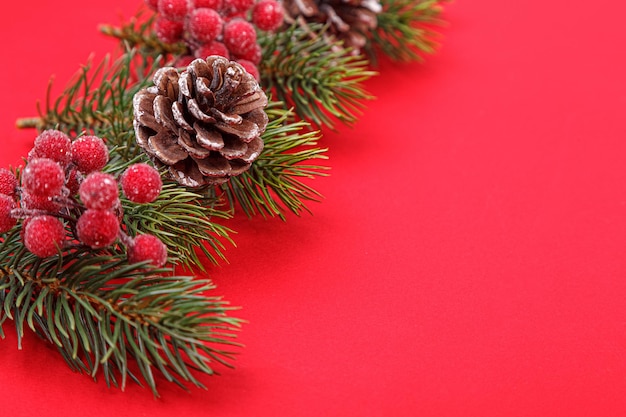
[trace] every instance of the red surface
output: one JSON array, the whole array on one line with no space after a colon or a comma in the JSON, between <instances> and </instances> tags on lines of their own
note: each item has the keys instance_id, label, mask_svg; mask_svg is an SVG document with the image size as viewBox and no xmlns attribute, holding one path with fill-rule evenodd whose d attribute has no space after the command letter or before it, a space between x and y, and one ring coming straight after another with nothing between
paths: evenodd
<instances>
[{"instance_id":1,"label":"red surface","mask_svg":"<svg viewBox=\"0 0 626 417\"><path fill-rule=\"evenodd\" d=\"M12 328L0 346L0 393L2 416L32 416L136 415L141 416L622 416L626 414L626 167L626 107L624 5L618 1L457 1L447 7L442 49L423 65L384 65L368 86L375 96L356 127L324 136L323 145L330 147L332 176L314 183L327 198L312 207L314 215L287 221L239 218L228 224L238 230L237 248L227 250L230 263L209 272L228 301L244 307L240 315L249 320L240 337L247 346L238 359L235 370L224 369L221 377L205 378L209 390L185 392L162 384L163 399L154 400L148 390L131 385L124 394L68 370L58 354L30 335L19 352ZM4 6L0 28L3 44L1 119L2 165L14 163L28 151L33 132L18 132L12 125L17 116L33 115L35 100L43 97L48 77L54 72L62 85L93 50L100 57L115 44L96 33L97 23L116 23L118 11L130 16L136 5L131 1L90 2L67 0L14 2Z\"/></svg>"}]
</instances>

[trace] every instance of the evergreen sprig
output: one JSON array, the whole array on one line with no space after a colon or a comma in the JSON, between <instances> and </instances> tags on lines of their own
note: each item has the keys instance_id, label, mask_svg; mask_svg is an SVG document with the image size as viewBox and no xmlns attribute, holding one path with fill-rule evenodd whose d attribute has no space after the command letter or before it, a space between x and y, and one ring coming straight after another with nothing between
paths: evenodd
<instances>
[{"instance_id":1,"label":"evergreen sprig","mask_svg":"<svg viewBox=\"0 0 626 417\"><path fill-rule=\"evenodd\" d=\"M374 98L366 92L363 82L375 74L368 69L368 61L361 56L352 55L345 50L328 43L323 36L311 36L312 33L322 33L324 29L322 25L312 24L307 29L295 24L285 30L275 33L266 33L258 38L264 54L259 68L262 86L274 95L276 99L293 108L297 115L319 127L334 128L337 120L350 125L356 121L364 105L363 100Z\"/></svg>"},{"instance_id":2,"label":"evergreen sprig","mask_svg":"<svg viewBox=\"0 0 626 417\"><path fill-rule=\"evenodd\" d=\"M270 120L263 136L264 149L260 156L246 173L233 178L221 187L232 210L234 210L237 203L248 216L259 213L284 218L284 208L296 214L300 214L304 210L308 211L305 201L318 201L322 196L304 181L324 174L325 167L311 162L317 159L327 159L325 153L327 149L316 147L320 132L310 130L310 125L303 121L294 121L294 111L285 109L284 104L279 102L270 102L266 110Z\"/></svg>"},{"instance_id":3,"label":"evergreen sprig","mask_svg":"<svg viewBox=\"0 0 626 417\"><path fill-rule=\"evenodd\" d=\"M219 298L205 294L214 288L210 281L171 275L171 270L157 269L145 264L129 265L123 255L112 250L93 251L80 247L43 260L31 254L21 245L19 225L4 240L0 246L0 336L4 337L2 326L8 318L14 321L20 347L26 327L56 346L72 370L89 374L94 378L103 374L106 384L124 388L129 380L148 385L157 396L159 377L184 387L187 382L202 387L196 373L214 374L213 363L227 365L237 344L233 339L241 321L226 315L232 308Z\"/></svg>"},{"instance_id":4,"label":"evergreen sprig","mask_svg":"<svg viewBox=\"0 0 626 417\"><path fill-rule=\"evenodd\" d=\"M383 9L377 16L377 27L372 33L372 44L369 49L369 55L371 59L375 59L375 53L372 49L373 46L392 59L400 61L423 61L423 54L433 53L436 46L437 31L433 30L433 26L442 24L440 17L443 0L381 0Z\"/></svg>"}]
</instances>

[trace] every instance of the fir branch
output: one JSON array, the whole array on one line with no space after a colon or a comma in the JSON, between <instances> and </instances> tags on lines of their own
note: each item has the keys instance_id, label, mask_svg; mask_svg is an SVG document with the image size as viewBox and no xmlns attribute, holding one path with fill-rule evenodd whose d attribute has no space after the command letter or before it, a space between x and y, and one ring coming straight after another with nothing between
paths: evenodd
<instances>
[{"instance_id":1,"label":"fir branch","mask_svg":"<svg viewBox=\"0 0 626 417\"><path fill-rule=\"evenodd\" d=\"M0 248L0 335L3 335L2 326L8 318L14 320L20 346L26 326L57 347L70 367L76 371L90 374L94 378L102 374L108 385L124 388L130 379L140 384L145 383L157 395L158 375L183 387L188 383L201 387L202 383L197 378L197 373L214 374L213 366L215 362L229 366L233 347L238 345L233 339L241 321L226 315L231 309L222 299L204 294L215 287L208 281L187 277L165 276L170 270L156 269L144 264L128 265L123 257L110 252L94 254L87 250L75 250L45 259L38 258L26 251L20 241L19 225L4 240Z\"/></svg>"},{"instance_id":2,"label":"fir branch","mask_svg":"<svg viewBox=\"0 0 626 417\"><path fill-rule=\"evenodd\" d=\"M259 36L259 42L263 51L263 58L259 68L262 86L288 107L293 107L297 115L319 127L326 126L333 129L337 120L347 124L354 124L364 105L362 101L373 98L366 92L362 83L375 74L367 69L368 61L362 57L352 55L344 49L332 47L322 36L311 36L312 33L322 33L323 27L319 25L311 25L308 30L295 24L286 30L275 33L266 33Z\"/></svg>"},{"instance_id":3,"label":"fir branch","mask_svg":"<svg viewBox=\"0 0 626 417\"><path fill-rule=\"evenodd\" d=\"M394 60L403 61L421 61L424 54L433 53L437 44L435 40L438 34L432 29L432 25L439 25L443 23L439 17L442 11L441 0L381 0L383 10L378 15L377 27L372 33L372 45ZM370 46L368 55L375 61L375 53Z\"/></svg>"},{"instance_id":4,"label":"fir branch","mask_svg":"<svg viewBox=\"0 0 626 417\"><path fill-rule=\"evenodd\" d=\"M249 217L257 213L284 218L284 208L298 215L303 210L309 211L304 201L318 201L321 197L319 193L304 183L301 179L310 179L324 174L325 167L311 163L316 159L327 159L326 150L316 146L320 133L310 130L310 125L303 121L293 122L294 112L284 108L284 104L279 102L270 102L266 110L270 121L263 136L264 150L249 170L240 176L231 178L229 182L222 186L231 210L235 210L236 202Z\"/></svg>"}]
</instances>

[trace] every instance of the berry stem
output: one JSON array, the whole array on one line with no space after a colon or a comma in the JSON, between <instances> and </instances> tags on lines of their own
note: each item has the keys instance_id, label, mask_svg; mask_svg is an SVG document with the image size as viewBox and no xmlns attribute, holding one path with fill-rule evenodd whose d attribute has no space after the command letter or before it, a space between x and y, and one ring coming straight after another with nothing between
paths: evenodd
<instances>
[{"instance_id":1,"label":"berry stem","mask_svg":"<svg viewBox=\"0 0 626 417\"><path fill-rule=\"evenodd\" d=\"M40 117L24 117L26 118L21 118L17 119L16 123L16 127L19 129L34 128L39 128L43 126L44 125L44 121L45 120Z\"/></svg>"}]
</instances>

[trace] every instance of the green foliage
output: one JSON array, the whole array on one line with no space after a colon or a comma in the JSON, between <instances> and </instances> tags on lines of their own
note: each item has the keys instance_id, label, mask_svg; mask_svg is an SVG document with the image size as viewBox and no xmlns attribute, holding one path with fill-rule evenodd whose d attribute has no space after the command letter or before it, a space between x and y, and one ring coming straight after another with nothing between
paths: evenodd
<instances>
[{"instance_id":1,"label":"green foliage","mask_svg":"<svg viewBox=\"0 0 626 417\"><path fill-rule=\"evenodd\" d=\"M435 39L438 35L431 27L443 23L439 18L442 9L441 4L443 0L380 0L384 10L378 15L378 26L372 33L372 44L369 49L369 56L375 60L375 53L372 49L373 46L392 59L403 61L422 60L422 55L432 53L436 45Z\"/></svg>"},{"instance_id":2,"label":"green foliage","mask_svg":"<svg viewBox=\"0 0 626 417\"><path fill-rule=\"evenodd\" d=\"M321 36L311 36L311 33L322 33L323 27L312 23L307 30L295 24L282 32L260 34L259 39L263 52L263 58L259 68L263 87L274 95L277 100L285 103L287 107L292 107L298 116L320 127L324 126L334 128L336 120L350 125L356 121L364 105L362 101L373 98L364 90L363 82L375 74L368 70L368 61L361 56L352 55L347 51L330 44Z\"/></svg>"},{"instance_id":3,"label":"green foliage","mask_svg":"<svg viewBox=\"0 0 626 417\"><path fill-rule=\"evenodd\" d=\"M26 251L20 240L20 225L4 239L0 247L0 336L4 336L2 326L8 318L14 321L20 345L26 327L56 346L72 370L89 374L94 378L102 374L107 384L124 388L129 380L148 385L156 396L158 379L163 378L184 387L186 383L202 386L195 373L214 374L213 363L227 364L236 345L234 332L239 328L240 320L226 316L231 309L219 298L208 296L205 292L214 288L209 281L171 275L171 270L153 268L144 264L128 265L123 254L111 250L94 252L80 247L46 259L40 259Z\"/></svg>"},{"instance_id":4,"label":"green foliage","mask_svg":"<svg viewBox=\"0 0 626 417\"><path fill-rule=\"evenodd\" d=\"M304 201L318 201L320 194L301 180L323 175L324 167L310 162L316 159L326 159L325 150L315 146L319 137L319 132L309 130L309 124L303 121L297 122L293 121L293 111L284 109L284 104L279 102L270 102L267 111L270 121L263 136L264 144L264 151L248 171L242 175L233 178L221 187L232 210L234 210L237 203L249 217L258 213L284 218L284 207L298 215L303 210L308 210Z\"/></svg>"}]
</instances>

